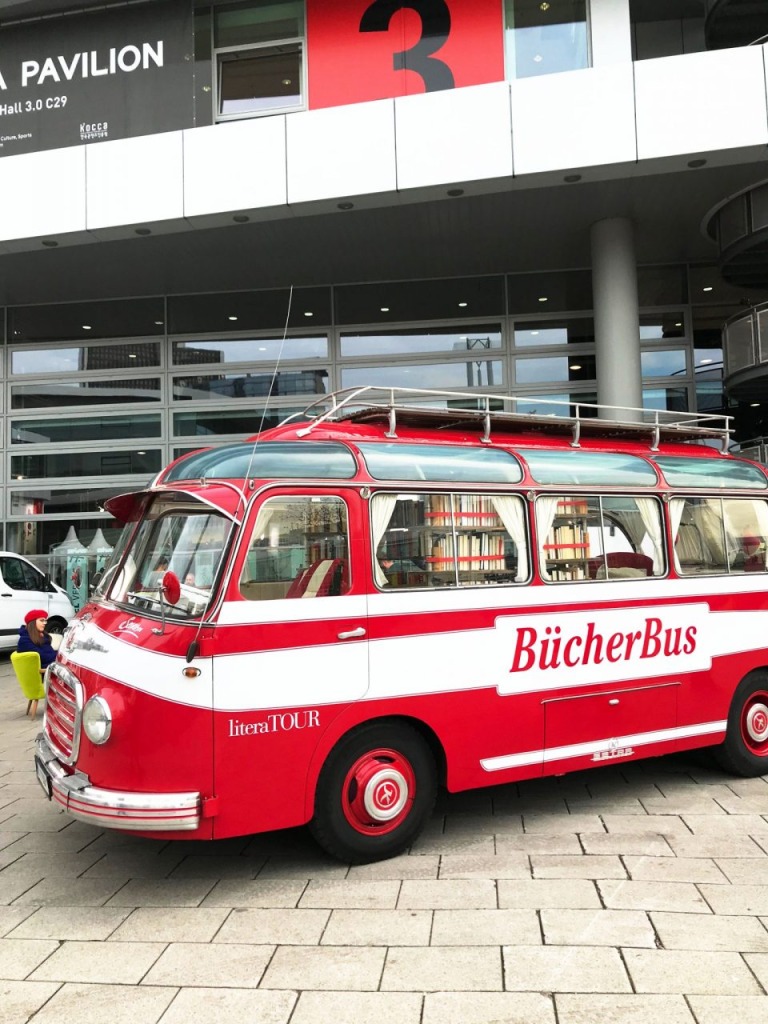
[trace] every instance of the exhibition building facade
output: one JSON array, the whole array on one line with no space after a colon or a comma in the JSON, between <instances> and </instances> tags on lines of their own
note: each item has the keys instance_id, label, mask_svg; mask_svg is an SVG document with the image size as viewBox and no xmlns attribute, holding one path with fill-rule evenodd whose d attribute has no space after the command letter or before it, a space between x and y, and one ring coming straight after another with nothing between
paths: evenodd
<instances>
[{"instance_id":1,"label":"exhibition building facade","mask_svg":"<svg viewBox=\"0 0 768 1024\"><path fill-rule=\"evenodd\" d=\"M768 28L764 5L734 0L285 0L195 4L190 0L107 1L10 0L0 6L0 285L3 387L0 408L2 546L44 561L73 529L80 543L114 543L118 529L101 506L109 496L141 487L177 454L253 435L334 390L368 384L449 390L466 406L478 395L521 396L539 414L555 414L575 403L733 415L736 443L762 454L757 440L768 433Z\"/></svg>"}]
</instances>

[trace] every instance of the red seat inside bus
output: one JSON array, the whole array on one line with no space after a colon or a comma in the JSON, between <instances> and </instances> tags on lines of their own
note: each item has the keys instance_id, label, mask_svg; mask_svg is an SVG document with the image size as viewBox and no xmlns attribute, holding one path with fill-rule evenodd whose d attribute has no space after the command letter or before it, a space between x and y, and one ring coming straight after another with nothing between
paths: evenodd
<instances>
[{"instance_id":1,"label":"red seat inside bus","mask_svg":"<svg viewBox=\"0 0 768 1024\"><path fill-rule=\"evenodd\" d=\"M628 569L637 570L639 575L651 576L653 572L653 560L647 555L636 552L608 552L605 557L597 557L589 559L588 563L589 569L589 578L597 579L599 570L605 567L607 578L611 577L611 570L619 570ZM620 571L615 576L621 576Z\"/></svg>"},{"instance_id":2,"label":"red seat inside bus","mask_svg":"<svg viewBox=\"0 0 768 1024\"><path fill-rule=\"evenodd\" d=\"M344 593L349 589L347 565L346 559L336 559L318 560L305 569L301 570L291 584L286 595L287 598L303 598L333 596Z\"/></svg>"}]
</instances>

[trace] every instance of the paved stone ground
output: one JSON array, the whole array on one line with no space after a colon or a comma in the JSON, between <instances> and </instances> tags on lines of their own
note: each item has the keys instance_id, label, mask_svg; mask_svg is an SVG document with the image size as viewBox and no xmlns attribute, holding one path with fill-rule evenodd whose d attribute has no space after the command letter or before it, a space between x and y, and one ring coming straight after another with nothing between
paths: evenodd
<instances>
[{"instance_id":1,"label":"paved stone ground","mask_svg":"<svg viewBox=\"0 0 768 1024\"><path fill-rule=\"evenodd\" d=\"M608 767L588 773L445 797L424 835L406 856L372 866L348 868L323 856L303 829L209 844L146 841L71 822L43 799L32 769L32 745L41 721L30 722L6 655L0 655L0 1024L124 1024L196 1024L246 1018L259 1024L741 1024L764 1024L768 1007L768 778L741 780L725 776L704 753Z\"/></svg>"}]
</instances>

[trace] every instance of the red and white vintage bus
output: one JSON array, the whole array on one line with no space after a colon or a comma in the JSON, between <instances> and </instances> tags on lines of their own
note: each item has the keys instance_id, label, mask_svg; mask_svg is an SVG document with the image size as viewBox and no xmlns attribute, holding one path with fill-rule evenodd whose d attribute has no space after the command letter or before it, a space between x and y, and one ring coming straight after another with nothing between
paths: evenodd
<instances>
[{"instance_id":1,"label":"red and white vintage bus","mask_svg":"<svg viewBox=\"0 0 768 1024\"><path fill-rule=\"evenodd\" d=\"M214 839L308 824L321 846L347 862L389 857L409 846L430 814L439 784L453 792L712 745L724 767L744 776L768 772L768 477L765 468L729 454L727 418L630 411L613 420L595 418L596 407L568 407L566 417L523 414L519 398L364 388L329 396L297 418L247 441L185 454L144 490L110 499L107 510L126 525L109 568L67 633L47 681L47 710L36 750L37 774L47 795L78 820L155 837Z\"/></svg>"}]
</instances>

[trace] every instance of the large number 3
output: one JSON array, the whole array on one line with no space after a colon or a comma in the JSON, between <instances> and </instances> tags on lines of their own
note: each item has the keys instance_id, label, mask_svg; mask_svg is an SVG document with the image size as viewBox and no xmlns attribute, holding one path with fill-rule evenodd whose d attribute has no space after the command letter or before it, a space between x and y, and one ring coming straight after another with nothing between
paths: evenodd
<instances>
[{"instance_id":1,"label":"large number 3","mask_svg":"<svg viewBox=\"0 0 768 1024\"><path fill-rule=\"evenodd\" d=\"M451 26L451 14L446 0L375 0L366 9L360 22L360 32L374 32L387 31L391 20L395 13L404 8L412 9L421 17L422 33L417 43L409 49L393 53L393 70L413 70L422 77L427 92L455 88L454 76L448 65L432 55L442 47L449 37Z\"/></svg>"}]
</instances>

